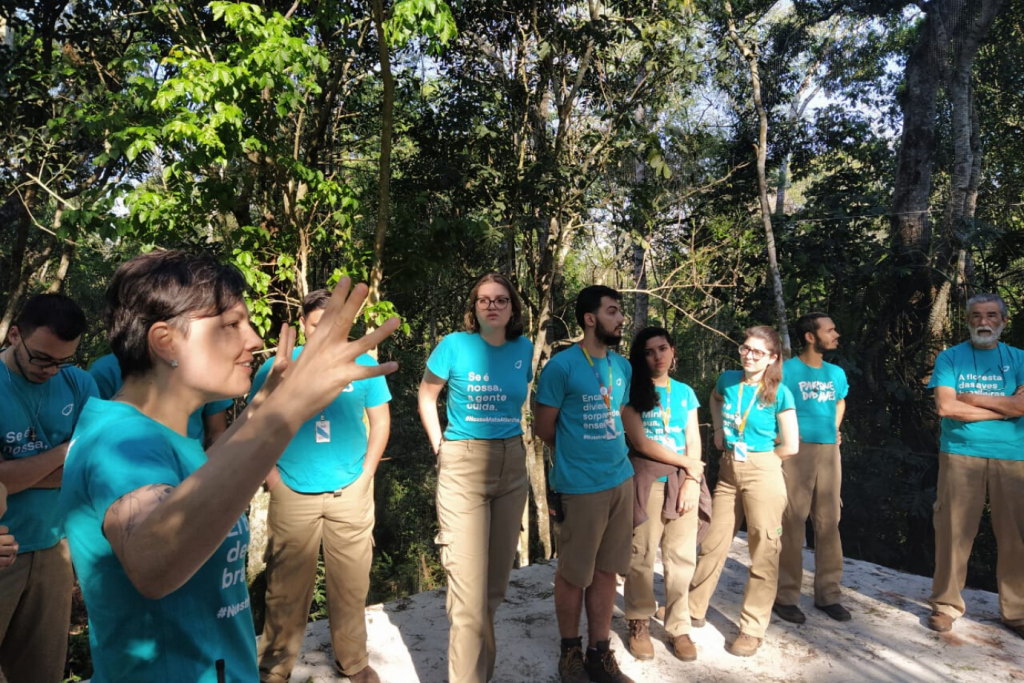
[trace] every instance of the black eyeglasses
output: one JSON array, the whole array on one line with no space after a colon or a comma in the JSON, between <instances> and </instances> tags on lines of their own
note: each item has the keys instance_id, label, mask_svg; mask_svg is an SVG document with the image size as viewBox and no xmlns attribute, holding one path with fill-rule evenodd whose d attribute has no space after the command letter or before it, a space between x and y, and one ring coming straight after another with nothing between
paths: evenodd
<instances>
[{"instance_id":1,"label":"black eyeglasses","mask_svg":"<svg viewBox=\"0 0 1024 683\"><path fill-rule=\"evenodd\" d=\"M504 296L500 296L493 299L485 297L478 297L476 300L476 307L481 310L485 310L489 309L493 306L497 310L503 310L507 308L510 302L510 297Z\"/></svg>"},{"instance_id":2,"label":"black eyeglasses","mask_svg":"<svg viewBox=\"0 0 1024 683\"><path fill-rule=\"evenodd\" d=\"M28 357L29 363L36 367L43 369L48 369L54 367L62 368L74 365L75 357L71 356L61 359L54 359L48 356L38 356L33 353L23 339L21 342L25 350Z\"/></svg>"},{"instance_id":3,"label":"black eyeglasses","mask_svg":"<svg viewBox=\"0 0 1024 683\"><path fill-rule=\"evenodd\" d=\"M749 355L754 361L760 360L767 355L767 351L752 348L746 345L741 345L738 349L740 356Z\"/></svg>"}]
</instances>

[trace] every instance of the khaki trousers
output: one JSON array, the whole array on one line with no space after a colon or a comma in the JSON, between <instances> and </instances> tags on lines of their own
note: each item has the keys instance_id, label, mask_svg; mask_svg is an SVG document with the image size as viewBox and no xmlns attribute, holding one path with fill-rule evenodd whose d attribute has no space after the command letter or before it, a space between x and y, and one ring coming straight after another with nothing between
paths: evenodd
<instances>
[{"instance_id":1,"label":"khaki trousers","mask_svg":"<svg viewBox=\"0 0 1024 683\"><path fill-rule=\"evenodd\" d=\"M485 683L493 676L496 653L493 621L495 612L504 598L514 561L528 488L524 446L521 435L505 439L444 441L438 455L438 478L436 502L440 530L435 540L440 547L441 560L447 575L447 613L450 625L448 657L449 683Z\"/></svg>"},{"instance_id":2,"label":"khaki trousers","mask_svg":"<svg viewBox=\"0 0 1024 683\"><path fill-rule=\"evenodd\" d=\"M630 570L626 577L624 591L626 620L649 619L657 609L653 588L655 559L659 545L662 551L666 596L665 630L673 637L689 634L691 629L688 601L689 585L695 571L697 551L698 512L697 508L676 519L665 519L660 512L664 504L666 483L654 482L650 491L647 506L648 520L634 529Z\"/></svg>"},{"instance_id":3,"label":"khaki trousers","mask_svg":"<svg viewBox=\"0 0 1024 683\"><path fill-rule=\"evenodd\" d=\"M15 563L0 571L0 668L9 683L58 683L63 680L67 653L74 576L67 541L63 540L51 548L18 554Z\"/></svg>"},{"instance_id":4,"label":"khaki trousers","mask_svg":"<svg viewBox=\"0 0 1024 683\"><path fill-rule=\"evenodd\" d=\"M1001 617L1010 626L1024 625L1024 461L1013 461L961 455L940 452L937 497L933 517L936 539L936 565L930 602L933 609L958 619L965 613L965 604L960 593L965 585L969 556L979 527L987 492L998 553L996 571Z\"/></svg>"},{"instance_id":5,"label":"khaki trousers","mask_svg":"<svg viewBox=\"0 0 1024 683\"><path fill-rule=\"evenodd\" d=\"M806 532L806 521L810 515L814 529L815 559L814 600L816 605L825 606L839 603L841 599L840 584L843 572L843 556L839 530L841 507L841 458L838 444L819 444L802 442L798 454L782 462L787 490L788 504L784 513L777 602L784 605L798 605L803 576L802 553Z\"/></svg>"},{"instance_id":6,"label":"khaki trousers","mask_svg":"<svg viewBox=\"0 0 1024 683\"><path fill-rule=\"evenodd\" d=\"M749 452L747 462L734 463L731 451L722 457L718 481L714 493L712 519L707 535L702 544L689 594L689 606L691 617L699 619L704 618L728 555L732 540L745 517L751 562L740 621L740 632L759 638L763 637L768 626L777 588L782 516L786 506L786 490L780 458L773 452Z\"/></svg>"},{"instance_id":7,"label":"khaki trousers","mask_svg":"<svg viewBox=\"0 0 1024 683\"><path fill-rule=\"evenodd\" d=\"M266 619L257 654L261 680L271 683L287 683L296 659L300 653L315 585L319 551L322 540L325 570L328 612L334 656L344 674L356 674L368 665L366 641L365 607L372 561L372 532L374 520L373 478L363 475L342 491L312 494L296 493L280 481L271 492L268 516Z\"/></svg>"}]
</instances>

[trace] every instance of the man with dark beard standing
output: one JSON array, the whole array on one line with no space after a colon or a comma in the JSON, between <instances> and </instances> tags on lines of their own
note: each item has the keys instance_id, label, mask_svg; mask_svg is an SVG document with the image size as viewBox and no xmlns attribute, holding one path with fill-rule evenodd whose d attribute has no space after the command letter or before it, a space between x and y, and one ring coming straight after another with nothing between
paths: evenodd
<instances>
[{"instance_id":1,"label":"man with dark beard standing","mask_svg":"<svg viewBox=\"0 0 1024 683\"><path fill-rule=\"evenodd\" d=\"M824 353L837 349L840 336L832 319L825 313L815 312L802 315L795 325L803 346L800 355L785 362L783 368L783 382L794 395L800 434L798 454L782 463L786 481L788 504L784 515L778 589L773 612L785 621L802 624L806 618L798 606L803 575L802 548L804 543L806 521L810 515L814 527L815 556L814 605L836 621L849 621L852 615L840 604L843 558L839 529L840 513L841 465L839 445L839 428L843 418L848 385L845 372L837 366L824 361Z\"/></svg>"},{"instance_id":2,"label":"man with dark beard standing","mask_svg":"<svg viewBox=\"0 0 1024 683\"><path fill-rule=\"evenodd\" d=\"M937 495L934 511L936 543L936 564L928 625L933 631L951 631L954 621L966 612L961 592L965 584L969 556L988 495L998 556L996 573L1002 622L1019 636L1024 637L1024 525L1024 451L1021 447L1024 409L1024 353L998 341L1007 321L1006 305L997 294L978 294L967 301L967 318L970 340L940 353L928 387L933 389L938 414L942 417Z\"/></svg>"},{"instance_id":3,"label":"man with dark beard standing","mask_svg":"<svg viewBox=\"0 0 1024 683\"><path fill-rule=\"evenodd\" d=\"M632 473L620 415L621 406L628 400L631 368L627 360L609 349L620 342L624 319L619 292L601 285L584 288L576 299L575 315L584 332L583 341L550 359L539 378L534 433L556 452L549 480L562 516L558 531L559 562L556 574L554 596L561 641L561 653L558 667L561 683L633 683L619 668L608 644L616 591L616 575L629 572L631 551L633 491ZM588 645L585 658L579 633L580 614L585 603L588 622Z\"/></svg>"}]
</instances>

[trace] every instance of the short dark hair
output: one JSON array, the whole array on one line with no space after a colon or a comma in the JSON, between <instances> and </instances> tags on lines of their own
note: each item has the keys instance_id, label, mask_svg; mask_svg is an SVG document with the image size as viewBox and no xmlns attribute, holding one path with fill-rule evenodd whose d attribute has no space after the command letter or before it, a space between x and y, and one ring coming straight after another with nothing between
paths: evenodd
<instances>
[{"instance_id":1,"label":"short dark hair","mask_svg":"<svg viewBox=\"0 0 1024 683\"><path fill-rule=\"evenodd\" d=\"M51 329L56 336L63 341L73 341L81 337L87 326L86 316L80 307L69 297L62 294L48 293L33 296L26 303L12 325L17 326L22 337L28 337L37 329L43 327Z\"/></svg>"},{"instance_id":2,"label":"short dark hair","mask_svg":"<svg viewBox=\"0 0 1024 683\"><path fill-rule=\"evenodd\" d=\"M489 272L479 279L470 292L464 316L464 324L467 331L473 333L480 333L479 321L476 314L476 301L480 287L487 283L493 282L503 287L508 293L512 310L509 320L506 326L506 340L516 340L522 335L524 329L523 316L523 304L514 286L506 276L496 272Z\"/></svg>"},{"instance_id":3,"label":"short dark hair","mask_svg":"<svg viewBox=\"0 0 1024 683\"><path fill-rule=\"evenodd\" d=\"M802 316L797 320L795 325L802 347L806 347L808 343L806 337L808 333L816 335L819 325L818 321L824 318L830 318L829 314L821 312L811 312Z\"/></svg>"},{"instance_id":4,"label":"short dark hair","mask_svg":"<svg viewBox=\"0 0 1024 683\"><path fill-rule=\"evenodd\" d=\"M318 289L308 293L303 299L301 308L303 317L307 317L311 312L326 308L332 294L327 289Z\"/></svg>"},{"instance_id":5,"label":"short dark hair","mask_svg":"<svg viewBox=\"0 0 1024 683\"><path fill-rule=\"evenodd\" d=\"M603 285L593 285L585 288L578 293L575 305L575 317L581 329L585 329L584 315L588 313L596 313L600 308L602 298L607 297L619 302L622 302L622 295L616 290Z\"/></svg>"},{"instance_id":6,"label":"short dark hair","mask_svg":"<svg viewBox=\"0 0 1024 683\"><path fill-rule=\"evenodd\" d=\"M118 360L123 379L143 374L153 367L147 336L152 324L165 321L187 334L191 317L219 315L244 299L246 285L244 277L236 267L221 263L209 256L196 256L175 250L149 252L135 257L120 266L110 281L105 297L105 313L112 351Z\"/></svg>"}]
</instances>

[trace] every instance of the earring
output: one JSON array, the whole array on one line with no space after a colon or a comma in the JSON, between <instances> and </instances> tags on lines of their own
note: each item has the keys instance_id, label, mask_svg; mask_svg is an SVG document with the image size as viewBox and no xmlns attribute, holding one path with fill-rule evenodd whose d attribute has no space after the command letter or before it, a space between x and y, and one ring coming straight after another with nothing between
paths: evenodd
<instances>
[{"instance_id":1,"label":"earring","mask_svg":"<svg viewBox=\"0 0 1024 683\"><path fill-rule=\"evenodd\" d=\"M173 368L177 368L179 364L177 360L173 358L170 362L170 366Z\"/></svg>"}]
</instances>

